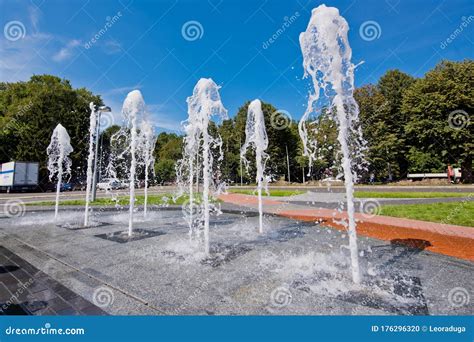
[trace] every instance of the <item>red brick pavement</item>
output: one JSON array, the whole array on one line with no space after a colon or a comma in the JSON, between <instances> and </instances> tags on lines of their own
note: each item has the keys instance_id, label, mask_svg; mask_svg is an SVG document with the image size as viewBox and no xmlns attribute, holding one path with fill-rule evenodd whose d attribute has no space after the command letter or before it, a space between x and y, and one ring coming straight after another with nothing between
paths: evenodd
<instances>
[{"instance_id":1,"label":"red brick pavement","mask_svg":"<svg viewBox=\"0 0 474 342\"><path fill-rule=\"evenodd\" d=\"M404 243L411 246L426 249L433 252L467 260L474 261L474 228L408 219L383 216L371 216L356 213L357 233L360 235L398 243ZM264 199L264 212L303 221L314 222L318 221L327 226L340 230L346 229L341 223L341 219L346 218L347 212L340 212L329 209L311 208L307 206L297 206L274 200ZM229 193L218 197L225 202L255 208L258 202L256 196Z\"/></svg>"}]
</instances>

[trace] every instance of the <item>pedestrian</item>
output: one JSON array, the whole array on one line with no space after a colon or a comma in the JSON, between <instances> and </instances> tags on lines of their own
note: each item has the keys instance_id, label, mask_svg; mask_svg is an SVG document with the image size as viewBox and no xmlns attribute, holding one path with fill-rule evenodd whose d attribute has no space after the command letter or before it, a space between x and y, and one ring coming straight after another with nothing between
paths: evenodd
<instances>
[{"instance_id":1,"label":"pedestrian","mask_svg":"<svg viewBox=\"0 0 474 342\"><path fill-rule=\"evenodd\" d=\"M448 162L447 170L448 182L453 183L454 183L454 170L450 164Z\"/></svg>"},{"instance_id":2,"label":"pedestrian","mask_svg":"<svg viewBox=\"0 0 474 342\"><path fill-rule=\"evenodd\" d=\"M369 179L371 185L372 184L373 184L375 180L375 174L372 172L370 175L370 181Z\"/></svg>"},{"instance_id":3,"label":"pedestrian","mask_svg":"<svg viewBox=\"0 0 474 342\"><path fill-rule=\"evenodd\" d=\"M392 168L390 163L387 163L388 178L388 182L391 183L393 181Z\"/></svg>"}]
</instances>

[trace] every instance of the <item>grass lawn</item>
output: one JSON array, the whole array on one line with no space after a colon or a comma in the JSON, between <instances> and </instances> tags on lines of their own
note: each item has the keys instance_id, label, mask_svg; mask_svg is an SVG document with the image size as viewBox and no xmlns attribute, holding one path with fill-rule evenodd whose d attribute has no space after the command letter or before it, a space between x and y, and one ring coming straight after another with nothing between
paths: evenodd
<instances>
[{"instance_id":1,"label":"grass lawn","mask_svg":"<svg viewBox=\"0 0 474 342\"><path fill-rule=\"evenodd\" d=\"M306 193L306 191L296 190L271 189L270 191L269 189L270 196L280 197L284 197L302 194ZM231 193L236 193L250 195L257 195L257 194L256 190L246 189L229 189L228 191ZM266 192L262 191L262 196L267 196Z\"/></svg>"},{"instance_id":2,"label":"grass lawn","mask_svg":"<svg viewBox=\"0 0 474 342\"><path fill-rule=\"evenodd\" d=\"M458 202L441 203L421 204L399 205L383 205L379 213L382 215L396 217L407 218L425 221L435 222L458 225L474 227L474 202L470 201Z\"/></svg>"},{"instance_id":3,"label":"grass lawn","mask_svg":"<svg viewBox=\"0 0 474 342\"><path fill-rule=\"evenodd\" d=\"M176 198L176 201L173 201L171 194L162 194L158 195L148 195L148 205L161 205L165 204L176 205L181 205L187 200L188 196L183 196ZM95 206L104 205L113 205L117 204L122 205L127 205L129 202L129 196L118 196L118 203L110 198L97 198L95 202L91 202L91 205ZM70 200L60 201L60 205L85 205L85 200ZM41 202L35 202L27 203L27 205L55 205L55 201L45 201ZM136 199L135 204L140 205L144 203L144 195L139 195L135 197ZM200 198L195 198L195 202L198 203L200 202ZM211 202L216 202L216 199L211 199Z\"/></svg>"},{"instance_id":4,"label":"grass lawn","mask_svg":"<svg viewBox=\"0 0 474 342\"><path fill-rule=\"evenodd\" d=\"M355 191L355 198L438 198L461 197L473 197L474 193L469 193L463 192L465 193L453 192L377 192L359 191Z\"/></svg>"}]
</instances>

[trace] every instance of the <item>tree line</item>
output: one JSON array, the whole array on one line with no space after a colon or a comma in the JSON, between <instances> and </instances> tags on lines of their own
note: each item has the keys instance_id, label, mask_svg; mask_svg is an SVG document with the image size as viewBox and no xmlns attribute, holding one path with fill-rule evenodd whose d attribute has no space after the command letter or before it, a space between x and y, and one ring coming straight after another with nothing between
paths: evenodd
<instances>
[{"instance_id":1,"label":"tree line","mask_svg":"<svg viewBox=\"0 0 474 342\"><path fill-rule=\"evenodd\" d=\"M421 78L415 78L398 70L389 70L374 84L365 85L355 90L355 97L360 109L360 119L364 137L367 141L366 157L369 164L366 174L362 174L362 182L373 173L378 181L395 181L406 178L408 173L419 172L445 172L448 164L462 169L462 181L468 183L473 182L472 167L474 151L474 129L471 120L474 104L474 63L471 59L457 62L443 61ZM46 179L46 150L54 127L60 122L68 131L74 144L73 161L73 177L79 179L84 177L87 154L89 111L89 103L103 104L100 97L83 88L74 89L68 81L49 75L34 75L28 82L0 83L0 162L15 160L40 161L40 179ZM302 156L303 148L296 123L271 104L263 102L262 107L269 140L267 170L274 180L282 179L293 182L300 182L319 179L338 173L337 128L333 120L323 112L312 124L311 134L318 144L319 156L313 167L309 171L307 158ZM219 177L231 184L254 182L254 168L248 174L240 161L240 148L245 140L245 126L248 105L246 101L231 118L220 123L211 125L210 132L221 136L224 156ZM155 150L155 175L157 183L171 183L175 181L175 164L182 156L182 135L165 132L158 134ZM101 133L102 165L106 165L110 146L110 137L119 127L111 126Z\"/></svg>"}]
</instances>

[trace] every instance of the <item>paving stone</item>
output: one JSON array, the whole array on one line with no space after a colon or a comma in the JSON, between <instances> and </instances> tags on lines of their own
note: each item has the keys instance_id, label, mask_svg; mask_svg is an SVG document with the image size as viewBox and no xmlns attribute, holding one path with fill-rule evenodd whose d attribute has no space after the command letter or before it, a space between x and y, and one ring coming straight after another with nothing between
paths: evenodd
<instances>
[{"instance_id":1,"label":"paving stone","mask_svg":"<svg viewBox=\"0 0 474 342\"><path fill-rule=\"evenodd\" d=\"M155 238L137 240L130 243L118 243L98 238L93 235L126 231L127 212L114 212L100 217L113 225L96 229L72 231L45 224L33 228L29 225L16 224L1 234L17 234L16 239L6 240L5 244L24 258L40 268L50 257L46 254L62 255L53 272L41 276L41 280L57 297L82 307L74 310L64 309L55 313L95 314L99 309L89 309L93 303L87 301L98 288L110 284L113 294L111 303L102 310L111 314L198 314L202 315L295 314L315 314L344 315L356 312L363 314L471 314L473 309L473 301L459 310L449 306L446 296L453 287L462 287L472 294L473 263L428 252L407 253L405 246L392 248L391 243L361 236L358 243L361 254L360 262L364 280L371 279L372 284L364 282L356 286L351 280L347 233L312 223L303 224L286 218L264 216L264 234L258 234L258 217L251 213L244 216L224 213L210 229L211 253L206 264L201 242L189 241L186 227L182 225L182 210L162 217L159 212L150 211L150 219L136 224L141 228L152 231L160 230L167 233ZM272 293L282 288L291 292L291 304L282 308L274 308L271 303ZM17 238L37 247L32 250L22 249ZM54 307L39 308L35 314L41 314ZM65 284L73 293L64 290L57 282ZM411 297L413 305L403 303ZM393 278L397 273L407 278ZM379 284L378 291L374 291L374 284ZM68 218L76 213L67 211ZM369 278L368 273L374 274L375 279Z\"/></svg>"},{"instance_id":2,"label":"paving stone","mask_svg":"<svg viewBox=\"0 0 474 342\"><path fill-rule=\"evenodd\" d=\"M9 306L8 306L6 310L5 311L0 308L0 315L30 315L31 313L25 309L22 305L17 304L13 304Z\"/></svg>"},{"instance_id":3,"label":"paving stone","mask_svg":"<svg viewBox=\"0 0 474 342\"><path fill-rule=\"evenodd\" d=\"M3 245L0 248L3 263L0 263L0 314L11 315L75 315L80 314L80 309L87 309L86 312L104 312L49 276L7 249ZM72 300L79 309L75 309L67 300ZM2 311L2 305L8 302L12 303ZM24 244L22 248L26 246L28 251L37 251Z\"/></svg>"},{"instance_id":4,"label":"paving stone","mask_svg":"<svg viewBox=\"0 0 474 342\"><path fill-rule=\"evenodd\" d=\"M72 306L61 298L57 297L48 301L48 306L52 309L57 312L67 309L72 308Z\"/></svg>"},{"instance_id":5,"label":"paving stone","mask_svg":"<svg viewBox=\"0 0 474 342\"><path fill-rule=\"evenodd\" d=\"M12 274L5 274L1 276L0 277L0 282L2 282L7 287L12 287L16 286L19 282Z\"/></svg>"},{"instance_id":6,"label":"paving stone","mask_svg":"<svg viewBox=\"0 0 474 342\"><path fill-rule=\"evenodd\" d=\"M141 229L134 229L132 236L128 236L128 231L118 231L111 233L99 234L94 236L99 238L120 243L126 243L150 238L166 234L166 232Z\"/></svg>"},{"instance_id":7,"label":"paving stone","mask_svg":"<svg viewBox=\"0 0 474 342\"><path fill-rule=\"evenodd\" d=\"M95 306L89 306L81 310L81 314L82 313L86 315L106 315L106 313L102 310L99 308Z\"/></svg>"},{"instance_id":8,"label":"paving stone","mask_svg":"<svg viewBox=\"0 0 474 342\"><path fill-rule=\"evenodd\" d=\"M40 301L33 300L23 303L24 307L26 307L30 312L34 313L38 311L42 310L48 307L48 303L44 301Z\"/></svg>"},{"instance_id":9,"label":"paving stone","mask_svg":"<svg viewBox=\"0 0 474 342\"><path fill-rule=\"evenodd\" d=\"M4 283L0 283L0 303L3 303L11 299L12 295L10 292L8 288Z\"/></svg>"},{"instance_id":10,"label":"paving stone","mask_svg":"<svg viewBox=\"0 0 474 342\"><path fill-rule=\"evenodd\" d=\"M57 297L56 293L48 289L42 291L34 293L29 296L30 299L42 301L46 301L46 302L52 299Z\"/></svg>"},{"instance_id":11,"label":"paving stone","mask_svg":"<svg viewBox=\"0 0 474 342\"><path fill-rule=\"evenodd\" d=\"M71 300L72 299L78 297L78 295L72 291L66 288L64 289L62 289L56 292L60 297L67 301Z\"/></svg>"},{"instance_id":12,"label":"paving stone","mask_svg":"<svg viewBox=\"0 0 474 342\"><path fill-rule=\"evenodd\" d=\"M72 308L68 308L56 312L57 315L70 316L79 315L82 313Z\"/></svg>"},{"instance_id":13,"label":"paving stone","mask_svg":"<svg viewBox=\"0 0 474 342\"><path fill-rule=\"evenodd\" d=\"M48 289L49 288L45 282L44 281L40 281L36 279L35 279L32 285L28 288L30 293L34 294Z\"/></svg>"},{"instance_id":14,"label":"paving stone","mask_svg":"<svg viewBox=\"0 0 474 342\"><path fill-rule=\"evenodd\" d=\"M77 298L70 299L68 302L76 309L81 310L85 308L90 307L92 304L88 301L84 299L81 297L75 297Z\"/></svg>"}]
</instances>

